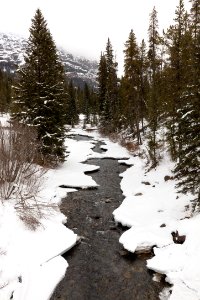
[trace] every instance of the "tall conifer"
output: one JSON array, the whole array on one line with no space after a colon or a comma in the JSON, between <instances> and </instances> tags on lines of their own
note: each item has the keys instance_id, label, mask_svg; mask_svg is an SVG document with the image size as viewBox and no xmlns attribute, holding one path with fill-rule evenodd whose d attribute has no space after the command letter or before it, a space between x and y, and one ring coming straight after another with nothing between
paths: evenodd
<instances>
[{"instance_id":1,"label":"tall conifer","mask_svg":"<svg viewBox=\"0 0 200 300\"><path fill-rule=\"evenodd\" d=\"M42 14L38 8L34 16L30 30L30 35L24 59L25 59L25 63L18 72L18 84L15 89L16 97L14 108L13 117L25 123L37 127L38 137L41 141L43 154L51 158L51 160L59 161L63 161L65 152L64 145L64 125L65 107L66 99L64 85L64 70L58 58L55 44Z\"/></svg>"},{"instance_id":2,"label":"tall conifer","mask_svg":"<svg viewBox=\"0 0 200 300\"><path fill-rule=\"evenodd\" d=\"M100 115L100 127L103 132L108 133L112 132L116 130L119 122L119 104L118 91L117 68L117 64L114 58L113 51L110 39L108 39L105 54L101 55L101 60L100 60L98 76L99 88Z\"/></svg>"},{"instance_id":3,"label":"tall conifer","mask_svg":"<svg viewBox=\"0 0 200 300\"><path fill-rule=\"evenodd\" d=\"M191 19L190 29L187 32L187 42L184 46L184 49L187 49L187 59L184 59L184 65L187 66L186 73L186 80L182 87L181 100L182 104L179 110L179 131L178 133L181 138L182 147L179 152L179 157L175 169L175 174L178 181L177 186L180 191L185 193L190 192L197 195L200 202L200 175L199 171L200 163L200 46L200 0L194 0L192 3L192 7L190 15Z\"/></svg>"},{"instance_id":4,"label":"tall conifer","mask_svg":"<svg viewBox=\"0 0 200 300\"><path fill-rule=\"evenodd\" d=\"M142 129L144 133L144 118L146 118L147 114L147 103L148 83L148 65L147 56L146 45L143 39L139 48L139 100L140 116L142 128Z\"/></svg>"},{"instance_id":5,"label":"tall conifer","mask_svg":"<svg viewBox=\"0 0 200 300\"><path fill-rule=\"evenodd\" d=\"M126 86L126 99L127 103L125 105L126 115L129 121L129 124L132 128L132 132L136 131L137 140L139 144L141 144L140 127L140 121L141 117L140 112L140 96L139 92L140 76L140 69L139 52L139 48L137 44L135 35L132 29L129 36L129 37L125 44L125 48L124 52L125 56L124 63L124 79Z\"/></svg>"},{"instance_id":6,"label":"tall conifer","mask_svg":"<svg viewBox=\"0 0 200 300\"><path fill-rule=\"evenodd\" d=\"M73 82L71 79L70 81L66 89L67 89L67 104L66 119L66 123L70 124L73 128L74 126L74 125L78 123L78 117L76 101L76 90L73 84Z\"/></svg>"},{"instance_id":7,"label":"tall conifer","mask_svg":"<svg viewBox=\"0 0 200 300\"><path fill-rule=\"evenodd\" d=\"M188 68L189 54L189 46L191 42L189 38L188 40L187 29L185 26L187 16L185 11L184 4L183 0L180 0L177 8L175 12L175 24L169 28L166 36L167 38L167 42L169 58L169 64L168 79L170 80L168 88L167 113L167 120L166 124L168 129L168 140L169 140L172 157L174 160L179 156L182 146L181 124L180 122L181 116L180 112L182 107L184 106L182 96L183 90L187 83Z\"/></svg>"},{"instance_id":8,"label":"tall conifer","mask_svg":"<svg viewBox=\"0 0 200 300\"><path fill-rule=\"evenodd\" d=\"M106 97L107 81L107 64L105 55L101 53L100 60L98 68L98 78L97 76L98 84L98 95L99 109L99 113L100 117L102 115L105 102Z\"/></svg>"},{"instance_id":9,"label":"tall conifer","mask_svg":"<svg viewBox=\"0 0 200 300\"><path fill-rule=\"evenodd\" d=\"M160 73L159 72L160 62L158 52L158 47L160 43L160 37L158 31L158 23L157 12L154 6L152 13L150 15L150 22L148 31L149 37L149 49L148 53L149 73L149 80L150 86L147 105L148 111L148 116L150 129L149 140L149 147L150 155L152 160L153 166L156 166L158 159L156 151L157 149L157 144L156 135L158 128L159 104L160 106L159 99L159 77Z\"/></svg>"}]
</instances>

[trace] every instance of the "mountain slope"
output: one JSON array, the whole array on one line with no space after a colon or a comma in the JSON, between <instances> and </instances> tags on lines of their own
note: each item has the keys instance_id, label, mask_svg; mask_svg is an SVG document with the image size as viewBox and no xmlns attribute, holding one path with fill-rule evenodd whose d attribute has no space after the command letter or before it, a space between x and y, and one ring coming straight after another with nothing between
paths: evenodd
<instances>
[{"instance_id":1,"label":"mountain slope","mask_svg":"<svg viewBox=\"0 0 200 300\"><path fill-rule=\"evenodd\" d=\"M92 86L96 86L97 62L95 61L91 61L87 59L80 57L76 57L59 47L58 52L61 60L64 66L65 71L67 76L72 79L75 84L82 87L85 81ZM25 50L26 45L26 41L24 38L11 34L0 33L0 68L7 72L11 73L15 72L19 65L23 64L24 60L23 57Z\"/></svg>"}]
</instances>

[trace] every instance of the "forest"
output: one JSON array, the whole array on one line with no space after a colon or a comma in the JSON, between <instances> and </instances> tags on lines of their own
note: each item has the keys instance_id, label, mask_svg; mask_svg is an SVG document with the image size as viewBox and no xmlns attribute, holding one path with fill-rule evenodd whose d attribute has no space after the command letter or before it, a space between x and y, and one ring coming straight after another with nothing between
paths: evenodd
<instances>
[{"instance_id":1,"label":"forest","mask_svg":"<svg viewBox=\"0 0 200 300\"><path fill-rule=\"evenodd\" d=\"M0 214L2 218L0 232L3 237L0 247L0 261L3 266L0 279L0 293L8 299L22 300L49 299L58 283L64 276L68 265L62 255L76 245L81 245L79 253L78 265L81 269L75 275L76 279L69 282L72 292L80 290L79 299L83 299L82 288L90 286L89 279L94 288L86 289L90 296L100 286L101 292L114 281L109 277L110 281L100 282L96 268L104 272L103 262L107 260L113 264L112 272L117 270L115 276L120 275L119 289L128 292L123 288L124 280L128 280L131 289L137 294L130 280L130 269L137 284L137 271L132 264L141 262L140 256L135 256L138 250L150 253L146 266L157 273L161 273L161 278L169 282L168 295L193 295L195 299L199 299L199 280L199 269L196 262L199 258L200 243L198 230L200 222L200 48L200 0L190 0L190 11L185 10L184 0L179 0L171 25L160 34L158 14L155 6L149 16L148 39L138 43L134 29L130 29L124 44L124 71L122 77L118 77L118 63L110 36L105 43L105 49L100 52L95 84L91 85L87 82L81 84L67 76L52 35L41 10L37 9L32 20L24 55L24 63L18 66L16 72L8 72L4 69L0 69L0 189ZM85 283L77 285L76 281L82 273L87 272L88 265L90 274ZM46 296L42 296L35 287L48 280L48 275L51 279L47 285L43 284L42 291L46 290ZM118 244L115 234L121 235L120 242L124 248L116 251ZM76 256L76 250L70 255L72 259ZM124 265L122 271L116 262ZM91 264L91 257L97 253L94 260ZM116 299L113 291L110 299ZM66 226L68 215L70 227ZM82 229L84 235L78 236ZM153 293L158 294L156 286ZM26 264L31 268L27 272ZM196 267L194 273L191 266ZM6 262L9 266L7 272ZM139 284L140 294L142 289ZM165 264L169 260L169 266Z\"/></svg>"},{"instance_id":2,"label":"forest","mask_svg":"<svg viewBox=\"0 0 200 300\"><path fill-rule=\"evenodd\" d=\"M144 140L148 142L149 168L155 168L159 163L160 149L163 145L159 132L161 128L165 128L164 138L167 142L171 157L176 163L174 175L177 180L177 190L184 193L191 192L199 200L199 193L200 177L199 173L200 129L200 48L199 1L191 1L191 12L185 10L183 0L181 0L176 10L173 24L160 35L156 8L154 8L150 15L147 43L143 40L139 45L132 29L125 43L124 56L124 75L119 79L117 75L117 62L114 56L111 42L109 37L105 51L101 52L97 77L97 88L92 88L86 82L83 89L74 85L73 81L66 78L61 63L56 55L56 48L41 12L37 11L30 33L29 43L26 50L25 63L14 76L8 75L1 70L0 77L0 106L2 112L11 112L14 118L22 119L38 128L38 138L43 140L43 152L59 160L63 158L64 124L69 124L73 126L78 123L78 114L83 113L86 117L84 123L97 124L102 134L122 137L126 140L134 139L136 145L142 144ZM56 81L58 89L62 90L58 102L46 99L56 94L55 85ZM60 127L54 142L55 124L59 121ZM57 145L54 154L51 144ZM51 101L53 107L47 106L47 101ZM48 127L49 134L45 136L46 126ZM47 52L46 46L47 42L51 44ZM41 55L44 66L38 59ZM38 68L39 63L39 69L34 75L33 70ZM55 73L55 78L49 74ZM40 124L43 119L45 124ZM47 68L47 58L49 63ZM51 150L49 153L48 146ZM49 113L53 110L53 114Z\"/></svg>"}]
</instances>

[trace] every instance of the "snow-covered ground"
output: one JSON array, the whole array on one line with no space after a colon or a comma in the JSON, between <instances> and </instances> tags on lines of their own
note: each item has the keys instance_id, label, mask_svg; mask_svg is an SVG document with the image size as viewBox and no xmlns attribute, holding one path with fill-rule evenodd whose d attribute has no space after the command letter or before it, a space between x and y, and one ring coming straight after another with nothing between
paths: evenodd
<instances>
[{"instance_id":1,"label":"snow-covered ground","mask_svg":"<svg viewBox=\"0 0 200 300\"><path fill-rule=\"evenodd\" d=\"M111 157L116 158L130 166L121 176L121 188L126 199L113 213L115 220L130 227L120 238L120 242L130 252L148 251L153 247L155 256L147 262L147 267L161 274L166 274L166 280L173 285L170 290L164 290L161 296L162 299L179 300L200 300L200 271L198 264L200 253L200 237L198 233L200 226L200 215L191 216L191 196L176 195L174 179L166 180L165 176L171 176L173 165L166 153L157 169L147 172L144 160L137 156L132 156L125 148L102 137L94 130L87 131L77 128L68 133L87 135L92 137L92 141L77 141L67 138L66 143L69 154L65 163L57 169L48 171L45 176L46 178L43 189L39 195L42 200L48 204L59 204L62 198L69 192L73 192L75 187L93 187L97 185L91 177L83 172L95 170L99 167L81 163L88 159L96 157L102 158ZM8 202L0 204L0 300L7 300L11 297L15 300L45 300L49 299L55 286L64 276L68 264L60 255L75 245L77 236L65 226L66 216L60 213L58 208L41 220L41 225L36 231L31 231L17 216L12 204ZM91 150L98 140L104 141L106 152L101 154L95 153ZM186 236L185 242L181 244L174 243L171 233L177 231L180 236ZM1 116L2 123L6 120ZM59 186L69 187L64 189Z\"/></svg>"},{"instance_id":2,"label":"snow-covered ground","mask_svg":"<svg viewBox=\"0 0 200 300\"><path fill-rule=\"evenodd\" d=\"M173 285L166 293L167 297L160 298L164 299L179 300L195 300L200 299L200 270L198 264L200 256L200 238L198 233L200 222L200 215L192 216L191 212L192 210L191 196L177 195L176 193L174 180L169 180L165 181L165 175L171 176L171 172L173 165L166 153L166 155L156 170L152 170L146 173L144 164L140 158L136 157L132 159L134 165L122 174L121 188L126 197L120 207L113 212L115 220L130 227L120 238L120 243L128 250L132 252L144 252L149 251L152 247L155 255L153 258L147 261L147 267L156 272L166 275L166 281ZM172 232L177 232L181 236L180 240L186 238L183 244L174 243L172 236Z\"/></svg>"},{"instance_id":3,"label":"snow-covered ground","mask_svg":"<svg viewBox=\"0 0 200 300\"><path fill-rule=\"evenodd\" d=\"M200 269L198 265L200 254L200 238L199 234L200 222L200 215L192 213L192 204L193 196L177 194L173 177L172 170L174 166L167 152L162 153L164 154L159 166L155 169L147 171L146 161L138 156L131 156L127 150L116 143L114 143L105 138L101 139L96 132L90 131L86 134L102 140L107 145L102 148L107 149L107 152L97 156L102 157L113 157L119 159L119 163L124 163L130 166L124 173L119 175L122 179L121 186L125 199L121 205L113 213L115 221L131 228L120 237L120 242L129 252L148 252L153 248L155 256L147 261L147 267L155 272L166 275L166 281L172 285L170 288L164 289L160 296L161 299L180 300L200 300ZM185 239L183 244L173 242L172 232L177 232L180 237L179 240ZM85 134L79 129L75 129L74 133ZM121 160L122 157L127 160Z\"/></svg>"},{"instance_id":4,"label":"snow-covered ground","mask_svg":"<svg viewBox=\"0 0 200 300\"><path fill-rule=\"evenodd\" d=\"M49 299L55 287L65 274L68 265L61 255L75 245L77 240L77 235L65 226L67 218L59 211L59 205L62 198L66 196L68 192L72 192L76 189L68 188L62 188L58 186L71 186L84 188L98 186L90 176L84 174L84 172L98 169L98 167L80 163L87 159L93 153L91 149L94 147L94 142L75 141L68 138L66 140L68 155L67 160L63 165L54 170L50 170L44 175L45 177L43 188L38 196L38 199L49 206L45 215L40 221L41 225L34 231L29 229L27 225L20 220L14 207L14 201L0 201L0 300L7 300L11 299L18 300L44 300ZM3 115L0 119L2 126L8 126L7 120L8 116Z\"/></svg>"},{"instance_id":5,"label":"snow-covered ground","mask_svg":"<svg viewBox=\"0 0 200 300\"><path fill-rule=\"evenodd\" d=\"M9 126L9 118L10 118L9 114L1 114L0 112L0 125L4 127Z\"/></svg>"}]
</instances>

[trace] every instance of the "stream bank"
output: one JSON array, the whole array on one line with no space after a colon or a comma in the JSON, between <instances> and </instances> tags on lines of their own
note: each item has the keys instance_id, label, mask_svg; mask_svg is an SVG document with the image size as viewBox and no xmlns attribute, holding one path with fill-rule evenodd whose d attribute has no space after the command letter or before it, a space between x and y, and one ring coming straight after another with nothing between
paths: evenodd
<instances>
[{"instance_id":1,"label":"stream bank","mask_svg":"<svg viewBox=\"0 0 200 300\"><path fill-rule=\"evenodd\" d=\"M80 243L64 255L69 264L65 277L56 288L51 300L137 300L154 300L159 299L158 294L164 288L164 283L156 282L152 280L152 273L146 269L146 259L151 257L146 255L138 255L132 254L124 250L118 241L120 236L125 228L116 225L112 217L112 212L120 205L124 198L120 189L120 179L119 174L125 171L126 167L119 164L117 160L111 159L93 159L86 162L89 164L100 166L100 170L91 174L93 178L99 186L96 190L80 190L76 192L68 194L66 198L62 200L61 210L68 218L67 226L81 237ZM100 152L99 144L93 151Z\"/></svg>"}]
</instances>

